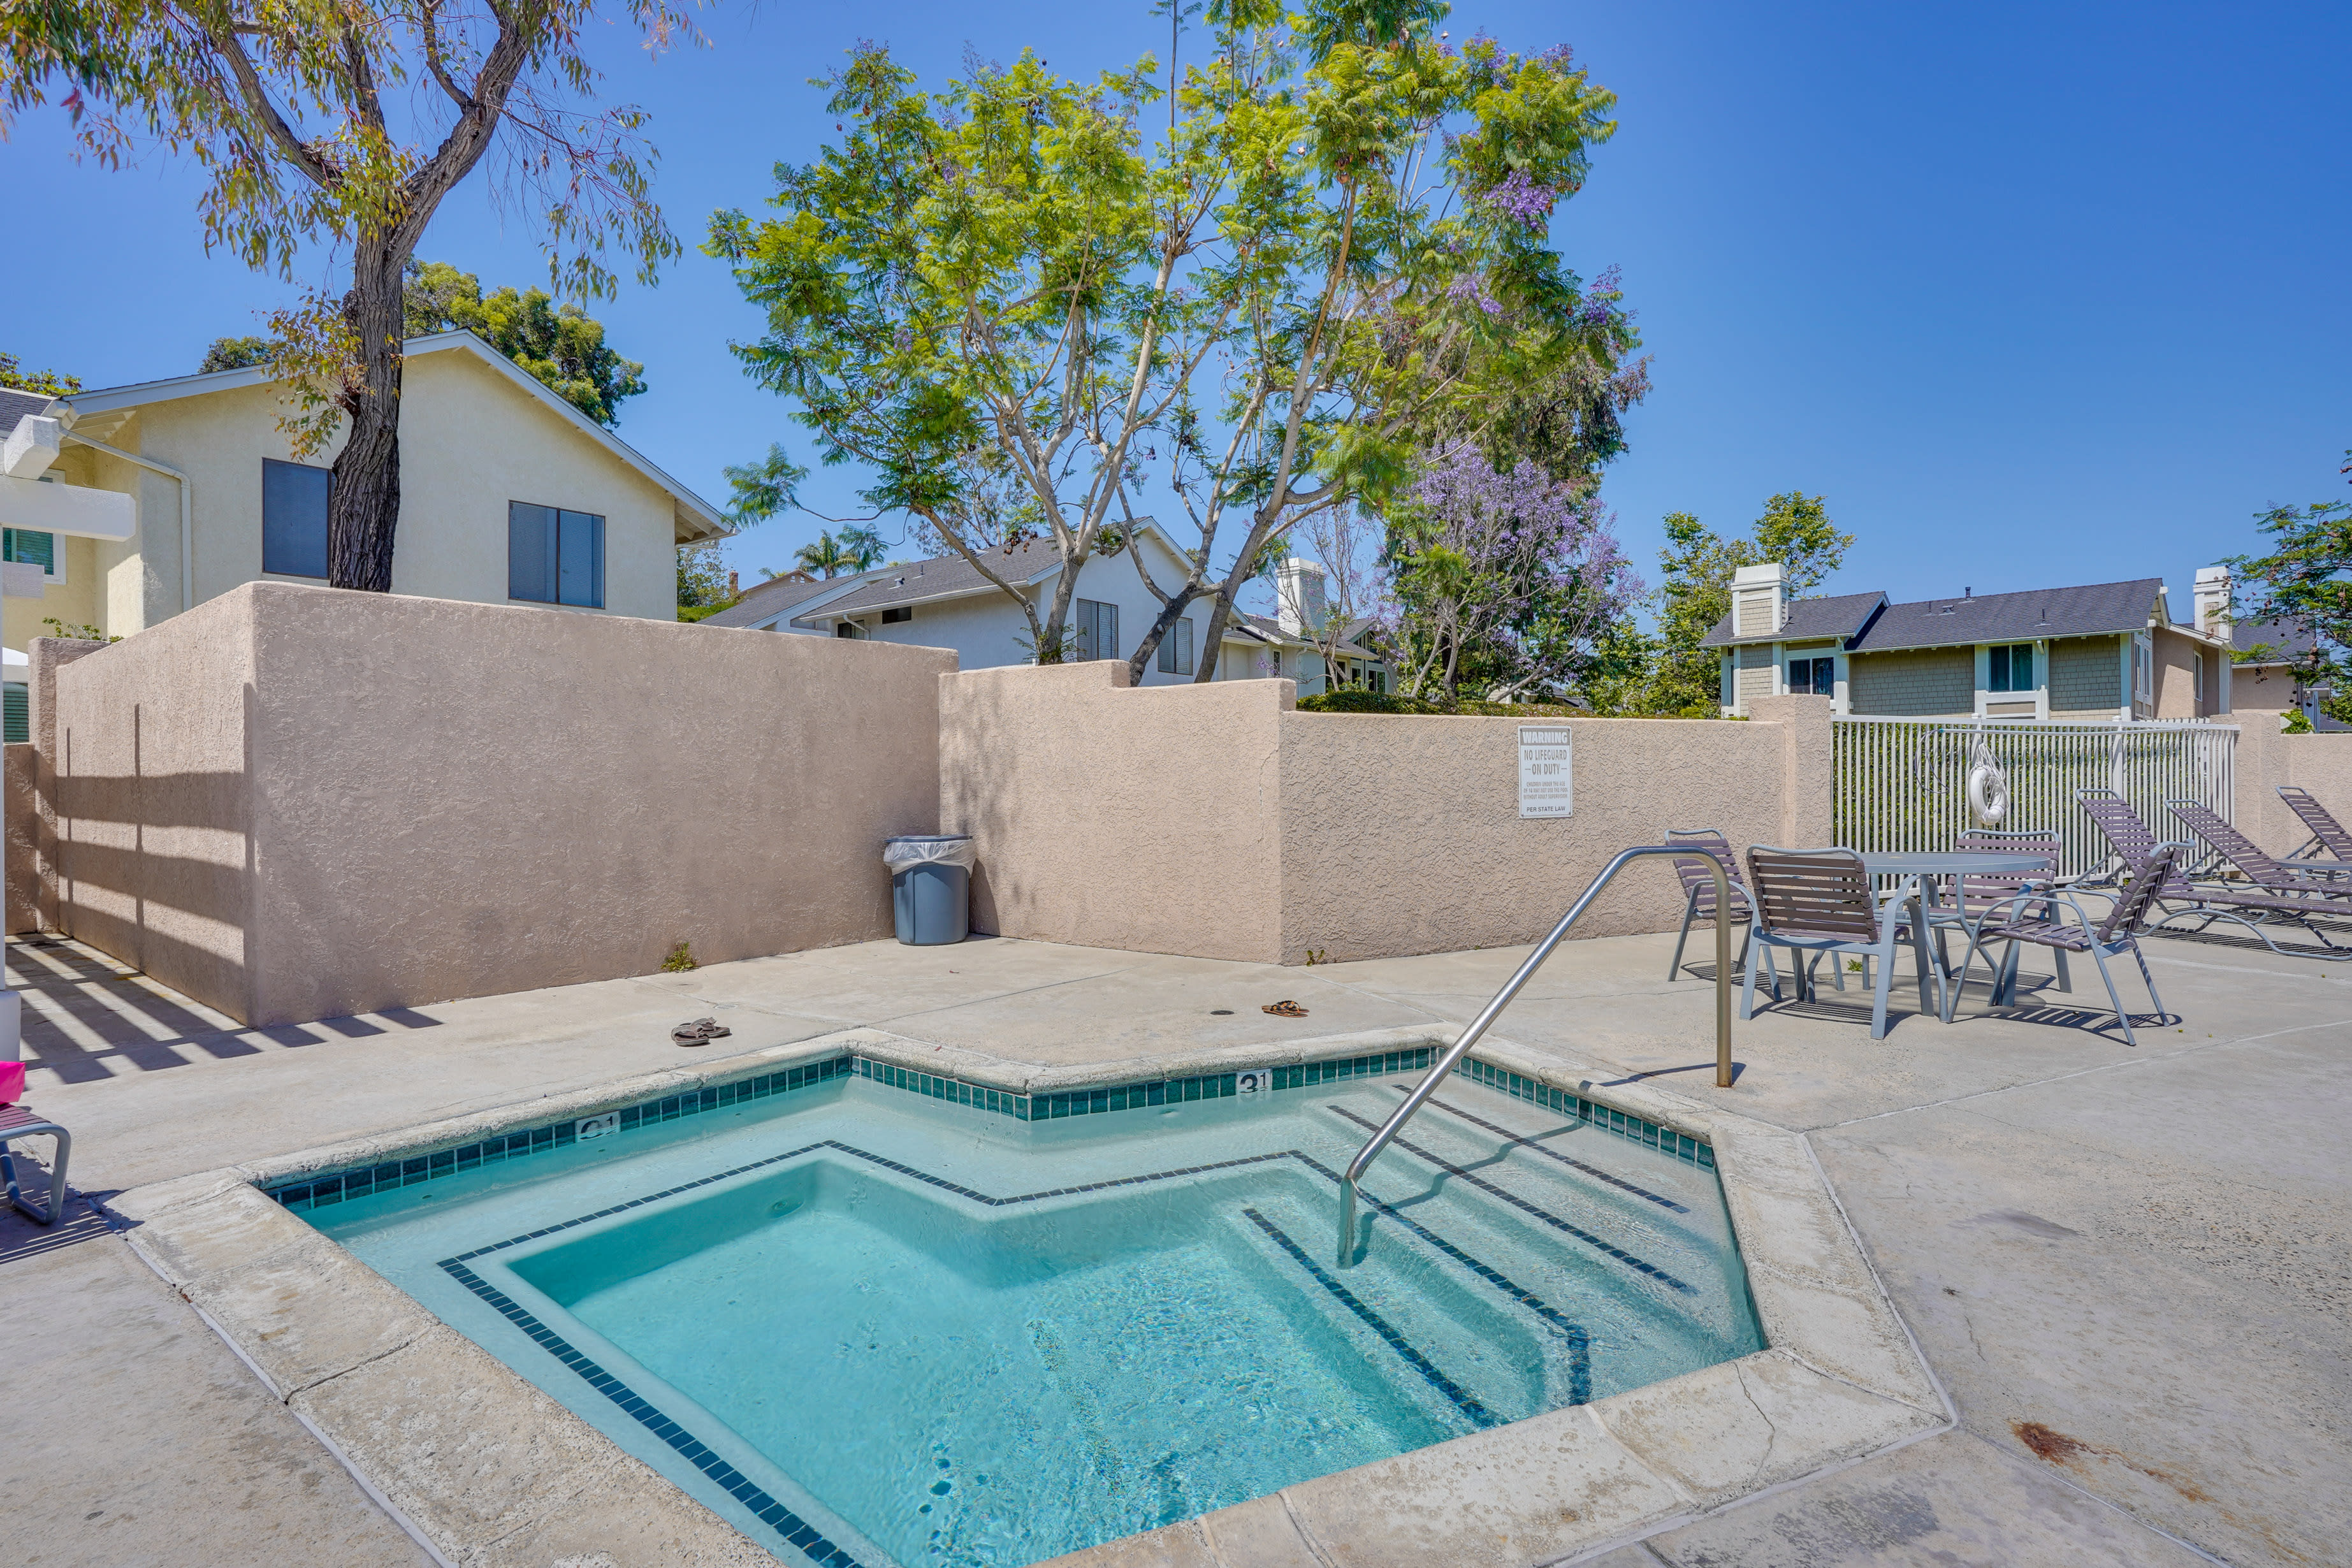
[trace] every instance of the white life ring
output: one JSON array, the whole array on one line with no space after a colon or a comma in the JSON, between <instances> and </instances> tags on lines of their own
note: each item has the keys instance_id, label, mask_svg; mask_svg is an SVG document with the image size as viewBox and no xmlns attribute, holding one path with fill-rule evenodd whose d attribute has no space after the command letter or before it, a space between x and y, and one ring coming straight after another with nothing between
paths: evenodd
<instances>
[{"instance_id":1,"label":"white life ring","mask_svg":"<svg viewBox=\"0 0 2352 1568\"><path fill-rule=\"evenodd\" d=\"M1967 789L1969 805L1981 824L1988 828L1997 826L2006 816L2010 804L2010 795L2004 773L1990 754L1980 748L1968 778Z\"/></svg>"}]
</instances>

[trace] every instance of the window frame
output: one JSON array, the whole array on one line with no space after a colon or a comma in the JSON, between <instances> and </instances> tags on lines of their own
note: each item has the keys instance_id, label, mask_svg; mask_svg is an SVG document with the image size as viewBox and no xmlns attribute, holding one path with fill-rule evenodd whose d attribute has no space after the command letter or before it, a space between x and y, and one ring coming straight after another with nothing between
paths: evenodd
<instances>
[{"instance_id":1,"label":"window frame","mask_svg":"<svg viewBox=\"0 0 2352 1568\"><path fill-rule=\"evenodd\" d=\"M1190 677L1197 672L1192 637L1192 622L1189 616L1182 616L1173 623L1160 642L1155 661L1157 670L1160 673Z\"/></svg>"},{"instance_id":2,"label":"window frame","mask_svg":"<svg viewBox=\"0 0 2352 1568\"><path fill-rule=\"evenodd\" d=\"M1793 695L1835 696L1835 656L1797 654L1786 659L1788 693ZM1801 689L1793 674L1799 665L1806 668L1806 683ZM1828 684L1822 684L1823 666L1827 667Z\"/></svg>"},{"instance_id":3,"label":"window frame","mask_svg":"<svg viewBox=\"0 0 2352 1568\"><path fill-rule=\"evenodd\" d=\"M0 534L10 536L37 534L49 540L48 561L43 563L45 585L63 584L66 580L64 542L68 536L41 530L9 527L0 531ZM37 563L31 562L18 562L14 552L14 545L12 537L5 541L0 541L0 558L13 563Z\"/></svg>"},{"instance_id":4,"label":"window frame","mask_svg":"<svg viewBox=\"0 0 2352 1568\"><path fill-rule=\"evenodd\" d=\"M905 624L912 621L914 614L914 605L903 605L886 608L880 612L879 620L884 625Z\"/></svg>"},{"instance_id":5,"label":"window frame","mask_svg":"<svg viewBox=\"0 0 2352 1568\"><path fill-rule=\"evenodd\" d=\"M1117 602L1077 599L1075 603L1076 627L1075 637L1076 662L1090 662L1117 659L1119 643ZM1112 652L1100 651L1106 611L1108 624L1108 638Z\"/></svg>"}]
</instances>

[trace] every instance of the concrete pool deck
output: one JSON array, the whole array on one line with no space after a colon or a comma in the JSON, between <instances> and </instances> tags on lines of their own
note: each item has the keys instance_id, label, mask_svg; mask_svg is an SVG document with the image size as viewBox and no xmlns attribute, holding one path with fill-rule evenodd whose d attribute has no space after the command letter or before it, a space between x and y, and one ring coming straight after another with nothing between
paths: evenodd
<instances>
[{"instance_id":1,"label":"concrete pool deck","mask_svg":"<svg viewBox=\"0 0 2352 1568\"><path fill-rule=\"evenodd\" d=\"M1903 1018L1880 1044L1838 993L1734 1026L1738 1084L1711 1088L1711 987L1663 978L1671 937L1629 937L1566 946L1497 1029L1517 1050L1583 1070L1599 1086L1639 1080L1805 1135L1959 1418L1959 1427L1610 1551L1611 1568L1649 1563L2330 1563L2352 1531L2351 1207L2340 1065L2352 1046L2352 975L2212 942L2149 943L2176 1026L2143 1028L2136 1048L2045 991L2000 1017ZM674 1066L669 1025L708 1012L736 1030L696 1057L767 1049L856 1026L1059 1068L1146 1064L1182 1052L1463 1020L1485 1000L1523 949L1297 969L983 940L929 951L876 943L289 1028L242 1031L77 946L10 943L11 979L27 993L33 1101L76 1132L75 1187L91 1195ZM52 1237L12 1219L0 1231L0 1300L37 1351L10 1359L6 1394L67 1418L26 1421L0 1474L25 1561L47 1564L158 1561L412 1563L426 1559L183 1300L81 1209L77 1229ZM1135 1563L1219 1563L1237 1544L1181 1533L1136 1547ZM1380 1542L1323 1542L1335 1562L1380 1562ZM1294 1022L1258 1010L1286 997L1309 1009Z\"/></svg>"}]
</instances>

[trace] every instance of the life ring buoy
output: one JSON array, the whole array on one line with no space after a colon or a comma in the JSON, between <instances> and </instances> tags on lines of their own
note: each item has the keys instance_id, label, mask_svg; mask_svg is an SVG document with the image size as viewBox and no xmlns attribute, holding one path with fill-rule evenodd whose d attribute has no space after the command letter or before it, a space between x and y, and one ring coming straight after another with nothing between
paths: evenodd
<instances>
[{"instance_id":1,"label":"life ring buoy","mask_svg":"<svg viewBox=\"0 0 2352 1568\"><path fill-rule=\"evenodd\" d=\"M1982 826L1988 828L1997 826L2006 816L2010 804L2010 794L2004 773L1988 752L1980 750L1968 777L1967 789L1969 805Z\"/></svg>"}]
</instances>

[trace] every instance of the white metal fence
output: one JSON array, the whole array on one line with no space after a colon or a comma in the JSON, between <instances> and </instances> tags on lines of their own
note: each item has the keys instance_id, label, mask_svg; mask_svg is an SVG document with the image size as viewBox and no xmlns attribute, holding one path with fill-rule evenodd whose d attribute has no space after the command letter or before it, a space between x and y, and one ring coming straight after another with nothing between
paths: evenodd
<instances>
[{"instance_id":1,"label":"white metal fence","mask_svg":"<svg viewBox=\"0 0 2352 1568\"><path fill-rule=\"evenodd\" d=\"M1968 799L1968 779L1979 739L2005 774L2010 805L2000 829L2057 832L2065 847L2061 873L2071 876L2096 870L2108 859L2106 845L2074 797L2080 787L2114 788L2123 795L2160 839L2190 836L2165 806L2166 800L2191 797L2226 819L2232 818L2235 726L2180 721L2115 724L1842 717L1833 721L1835 843L1866 851L1948 849L1956 835L1981 826Z\"/></svg>"}]
</instances>

